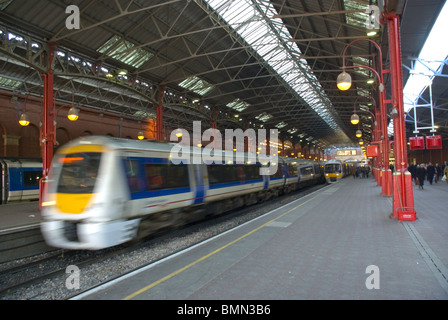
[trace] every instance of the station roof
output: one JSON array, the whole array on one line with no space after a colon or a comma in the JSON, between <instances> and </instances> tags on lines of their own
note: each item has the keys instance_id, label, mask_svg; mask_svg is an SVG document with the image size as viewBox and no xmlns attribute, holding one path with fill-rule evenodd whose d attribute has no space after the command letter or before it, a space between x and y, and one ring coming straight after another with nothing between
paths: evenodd
<instances>
[{"instance_id":1,"label":"station roof","mask_svg":"<svg viewBox=\"0 0 448 320\"><path fill-rule=\"evenodd\" d=\"M19 0L0 0L0 88L22 95L43 96L42 75L46 70L48 46L57 45L55 63L55 97L58 101L141 120L156 117L155 107L162 97L164 123L167 130L179 128L191 130L193 121L203 121L203 129L211 127L211 122L217 120L219 130L227 128L278 128L283 138L294 141L303 140L320 147L356 144L355 132L358 128L349 123L355 107L366 104L379 93L377 86L366 83L371 76L367 69L352 69L353 86L348 92L340 92L335 85L343 63L343 51L353 40L365 38L371 5L383 8L383 1L351 0L134 0L80 0L76 1L46 0L33 1ZM401 14L403 65L410 66L414 63L445 0L397 0L387 2L387 9ZM448 138L448 119L445 106L448 93L445 77L435 77L432 87L435 117L439 133ZM345 57L345 65L374 65L378 55L377 49L368 41L358 41L348 48ZM389 65L387 30L379 24L379 33L374 39L382 48L384 66ZM66 11L70 4L80 9L80 29L68 29L66 23L76 22L69 19L73 11ZM417 117L422 124L430 122L430 114L424 109ZM368 112L362 114L367 136L371 134L367 127L371 124ZM408 136L414 129L414 117L407 117ZM404 67L403 78L405 84L410 72ZM385 77L386 93L390 81Z\"/></svg>"}]
</instances>

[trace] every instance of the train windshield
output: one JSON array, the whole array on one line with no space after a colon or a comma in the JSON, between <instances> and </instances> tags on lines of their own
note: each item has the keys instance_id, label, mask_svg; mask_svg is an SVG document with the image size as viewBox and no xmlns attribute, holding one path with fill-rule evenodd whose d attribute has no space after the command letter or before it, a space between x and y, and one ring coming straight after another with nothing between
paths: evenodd
<instances>
[{"instance_id":1,"label":"train windshield","mask_svg":"<svg viewBox=\"0 0 448 320\"><path fill-rule=\"evenodd\" d=\"M325 167L325 172L328 173L341 173L341 166L338 164L326 164Z\"/></svg>"},{"instance_id":2,"label":"train windshield","mask_svg":"<svg viewBox=\"0 0 448 320\"><path fill-rule=\"evenodd\" d=\"M59 158L58 161L61 166L57 190L58 193L65 193L78 194L93 193L94 186L97 179L99 166L102 153L94 152L85 152L79 153L68 154Z\"/></svg>"}]
</instances>

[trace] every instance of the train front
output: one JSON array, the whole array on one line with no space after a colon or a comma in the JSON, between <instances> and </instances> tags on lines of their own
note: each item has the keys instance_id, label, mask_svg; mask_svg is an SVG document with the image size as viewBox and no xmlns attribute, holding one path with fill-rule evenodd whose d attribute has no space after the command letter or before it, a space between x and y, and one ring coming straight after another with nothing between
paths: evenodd
<instances>
[{"instance_id":1,"label":"train front","mask_svg":"<svg viewBox=\"0 0 448 320\"><path fill-rule=\"evenodd\" d=\"M330 183L338 181L342 178L342 167L341 163L328 161L330 162L325 164L324 169L325 177L328 183Z\"/></svg>"},{"instance_id":2,"label":"train front","mask_svg":"<svg viewBox=\"0 0 448 320\"><path fill-rule=\"evenodd\" d=\"M60 149L54 158L50 177L42 203L42 213L43 221L41 225L42 233L47 243L54 247L73 249L88 249L95 250L113 246L131 239L135 233L139 221L129 221L123 218L126 203L128 199L127 191L123 182L123 169L115 151L111 149L102 140L82 139L68 144Z\"/></svg>"}]
</instances>

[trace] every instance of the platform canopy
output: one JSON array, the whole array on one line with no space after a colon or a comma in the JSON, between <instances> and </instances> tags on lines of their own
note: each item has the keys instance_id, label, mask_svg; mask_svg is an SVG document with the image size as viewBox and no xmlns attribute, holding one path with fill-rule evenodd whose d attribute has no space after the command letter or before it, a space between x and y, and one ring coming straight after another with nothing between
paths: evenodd
<instances>
[{"instance_id":1,"label":"platform canopy","mask_svg":"<svg viewBox=\"0 0 448 320\"><path fill-rule=\"evenodd\" d=\"M371 38L382 47L384 67L389 64L387 28L371 19L384 10L401 14L403 64L410 67L414 63L433 24L445 1L397 1L379 1L356 0L81 0L74 1L40 0L0 0L0 88L21 95L43 96L43 82L41 74L46 72L50 44L56 44L54 93L57 101L70 103L104 112L111 112L138 120L156 117L156 106L162 96L164 124L167 131L179 128L190 130L194 121L202 120L204 128L216 120L218 129L233 128L278 128L282 138L297 142L301 140L322 148L334 145L356 145L355 131L360 129L349 122L354 109L369 108L370 96L377 99L379 85L367 83L374 75L364 69L352 69L352 89L342 92L335 85L344 63L348 66L363 65L374 67L378 65L378 50L368 41L359 41L349 47L343 58L344 49L354 40L365 38L372 25L379 33ZM434 81L433 89L436 124L446 143L448 128L446 111L447 87L446 77L439 76ZM369 113L360 111L365 140L371 135ZM428 122L428 113L422 112L417 121ZM79 9L79 30L76 25L76 13L70 5ZM412 135L414 120L409 118L408 135ZM390 95L389 78L385 77L386 94ZM404 68L404 83L409 78L409 69Z\"/></svg>"}]
</instances>

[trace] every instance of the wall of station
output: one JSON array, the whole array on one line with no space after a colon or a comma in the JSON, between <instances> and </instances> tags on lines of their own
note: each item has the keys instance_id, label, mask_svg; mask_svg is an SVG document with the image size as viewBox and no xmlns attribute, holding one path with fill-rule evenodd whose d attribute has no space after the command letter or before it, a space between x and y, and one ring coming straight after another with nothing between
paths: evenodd
<instances>
[{"instance_id":1,"label":"wall of station","mask_svg":"<svg viewBox=\"0 0 448 320\"><path fill-rule=\"evenodd\" d=\"M0 156L7 157L41 157L40 133L40 129L42 105L42 99L35 97L26 97L22 95L17 96L10 92L2 91L0 94L0 127L1 131L0 148ZM91 109L86 109L80 108L79 117L77 121L72 121L68 120L67 115L70 105L56 103L56 142L55 151L61 146L71 140L82 136L91 135L104 135L132 139L137 139L138 132L143 131L146 139L154 139L155 135L155 122L151 120L138 123L137 119L122 118L118 115L106 113L101 113ZM22 111L28 115L30 121L29 125L25 127L21 126L18 122Z\"/></svg>"},{"instance_id":2,"label":"wall of station","mask_svg":"<svg viewBox=\"0 0 448 320\"><path fill-rule=\"evenodd\" d=\"M432 164L436 164L437 162L440 166L441 165L446 161L448 162L448 146L443 146L443 148L442 149L430 150L412 150L408 151L408 155L409 163L414 163L418 164L423 163L427 163L431 162Z\"/></svg>"}]
</instances>

